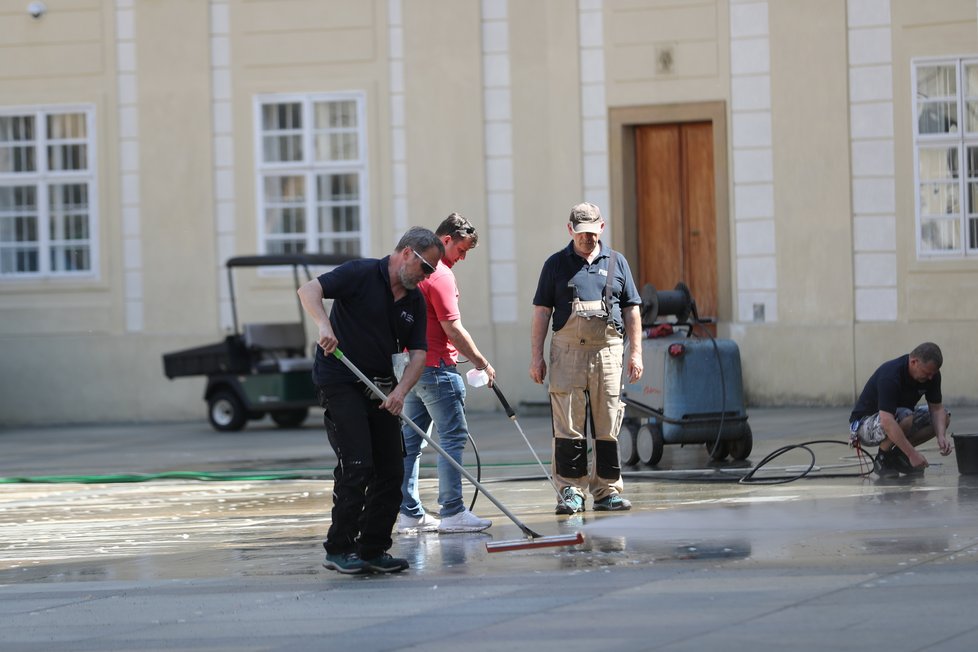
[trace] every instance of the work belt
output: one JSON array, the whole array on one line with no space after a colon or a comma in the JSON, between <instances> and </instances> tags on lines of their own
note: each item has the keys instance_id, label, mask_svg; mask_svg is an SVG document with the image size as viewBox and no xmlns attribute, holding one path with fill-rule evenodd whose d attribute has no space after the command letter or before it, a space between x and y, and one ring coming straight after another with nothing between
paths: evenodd
<instances>
[{"instance_id":1,"label":"work belt","mask_svg":"<svg viewBox=\"0 0 978 652\"><path fill-rule=\"evenodd\" d=\"M373 377L371 380L384 395L389 395L397 384L397 379L393 376L386 376L382 377ZM366 398L372 400L379 402L383 400L364 382L357 380L356 384L360 386Z\"/></svg>"}]
</instances>

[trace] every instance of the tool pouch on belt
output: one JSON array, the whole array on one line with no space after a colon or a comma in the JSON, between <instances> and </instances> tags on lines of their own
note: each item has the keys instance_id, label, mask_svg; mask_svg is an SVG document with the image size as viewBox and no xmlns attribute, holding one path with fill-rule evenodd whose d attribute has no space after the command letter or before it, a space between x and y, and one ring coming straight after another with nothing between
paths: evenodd
<instances>
[{"instance_id":1,"label":"tool pouch on belt","mask_svg":"<svg viewBox=\"0 0 978 652\"><path fill-rule=\"evenodd\" d=\"M604 301L582 301L575 299L571 305L575 315L581 318L588 319L596 317L606 320L609 313Z\"/></svg>"},{"instance_id":2,"label":"tool pouch on belt","mask_svg":"<svg viewBox=\"0 0 978 652\"><path fill-rule=\"evenodd\" d=\"M610 324L614 323L612 315L613 295L613 284L616 268L617 252L609 249L609 264L606 273L606 279L600 303L596 301L581 301L578 296L576 287L571 284L574 295L572 302L572 309L579 318L590 319L596 317L604 319Z\"/></svg>"},{"instance_id":3,"label":"tool pouch on belt","mask_svg":"<svg viewBox=\"0 0 978 652\"><path fill-rule=\"evenodd\" d=\"M378 389L386 395L389 395L396 385L397 381L395 377L391 376L387 376L383 377L375 377L371 379ZM370 387L362 383L365 396L370 400L383 401L380 397L376 395Z\"/></svg>"}]
</instances>

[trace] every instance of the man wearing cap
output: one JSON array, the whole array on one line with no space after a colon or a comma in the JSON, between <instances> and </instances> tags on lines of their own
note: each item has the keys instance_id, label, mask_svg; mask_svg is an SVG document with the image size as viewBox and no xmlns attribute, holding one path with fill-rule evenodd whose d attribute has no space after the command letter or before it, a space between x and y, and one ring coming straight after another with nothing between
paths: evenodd
<instances>
[{"instance_id":1,"label":"man wearing cap","mask_svg":"<svg viewBox=\"0 0 978 652\"><path fill-rule=\"evenodd\" d=\"M549 257L543 267L533 301L530 377L541 385L548 374L543 348L551 318L553 334L550 349L550 394L554 434L553 473L562 497L556 508L556 514L571 514L585 510L585 490L593 495L595 511L629 510L632 504L620 495L623 489L616 441L625 409L620 399L625 333L629 342L627 369L630 383L637 382L643 373L640 314L641 301L625 257L603 245L599 238L605 225L597 205L582 202L571 209L568 230L572 240L567 247ZM594 462L589 473L586 433L589 427L594 438Z\"/></svg>"}]
</instances>

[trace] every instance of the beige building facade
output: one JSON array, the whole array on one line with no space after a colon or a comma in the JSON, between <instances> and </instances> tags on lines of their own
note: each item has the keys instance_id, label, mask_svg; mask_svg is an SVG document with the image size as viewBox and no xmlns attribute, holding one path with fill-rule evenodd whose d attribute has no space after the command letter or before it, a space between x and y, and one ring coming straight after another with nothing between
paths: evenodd
<instances>
[{"instance_id":1,"label":"beige building facade","mask_svg":"<svg viewBox=\"0 0 978 652\"><path fill-rule=\"evenodd\" d=\"M943 346L946 403L975 403L978 264L978 3L973 0L292 0L0 0L0 424L192 419L203 415L203 379L166 380L161 354L219 340L233 328L224 261L233 255L317 251L384 257L409 225L435 226L452 210L466 215L480 229L480 245L457 269L465 326L488 354L511 401L545 402L546 390L528 379L529 329L536 279L545 257L567 244L568 208L583 199L600 205L609 223L604 239L627 256L637 283L670 290L679 280L690 285L702 315L717 319L717 334L739 343L749 405L850 404L875 366L929 339ZM289 321L297 312L291 277L274 268L238 276L235 287L242 320ZM473 390L468 405L485 409L496 404L491 393Z\"/></svg>"}]
</instances>

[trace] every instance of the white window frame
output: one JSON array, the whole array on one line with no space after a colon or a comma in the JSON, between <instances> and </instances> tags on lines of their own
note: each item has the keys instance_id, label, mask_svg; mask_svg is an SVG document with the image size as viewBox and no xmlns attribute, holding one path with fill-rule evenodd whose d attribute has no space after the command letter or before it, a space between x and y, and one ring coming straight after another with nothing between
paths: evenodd
<instances>
[{"instance_id":1,"label":"white window frame","mask_svg":"<svg viewBox=\"0 0 978 652\"><path fill-rule=\"evenodd\" d=\"M978 201L969 214L968 187L968 165L967 154L969 146L978 149L978 130L967 133L965 112L969 98L965 94L965 65L978 65L978 55L965 56L916 58L911 61L911 92L912 96L914 200L916 254L918 259L958 259L978 257L978 241L975 247L969 247L968 234L969 220L978 218ZM942 251L924 250L922 236L923 222L921 194L923 182L920 176L920 151L935 147L955 148L958 156L956 179L959 215L955 217L958 221L960 249ZM951 133L921 134L919 128L919 103L923 98L918 97L918 72L920 68L937 65L954 66L956 77L956 96L943 99L956 101L957 130ZM971 101L978 101L978 97L971 97ZM978 184L978 173L974 181Z\"/></svg>"},{"instance_id":2,"label":"white window frame","mask_svg":"<svg viewBox=\"0 0 978 652\"><path fill-rule=\"evenodd\" d=\"M304 239L306 253L319 253L319 239L324 234L319 232L316 199L316 178L318 174L353 172L358 175L359 213L359 256L368 256L370 237L370 219L368 167L367 163L366 94L360 91L339 92L298 94L264 94L255 97L253 111L254 123L256 175L256 226L258 249L260 253L268 253L270 239L265 231L265 216L266 202L264 181L266 177L280 175L303 176L305 185L304 209L306 217ZM325 102L352 101L356 104L358 153L355 159L339 161L314 161L313 156L314 149L313 108L315 104ZM301 104L303 160L294 162L265 162L264 157L262 107L268 104L280 104L295 103Z\"/></svg>"},{"instance_id":3,"label":"white window frame","mask_svg":"<svg viewBox=\"0 0 978 652\"><path fill-rule=\"evenodd\" d=\"M99 198L97 178L97 160L94 105L54 105L7 107L0 107L0 116L33 116L35 121L35 142L36 170L32 172L0 172L0 185L34 185L37 193L38 270L30 272L4 272L0 268L0 283L5 283L47 278L67 279L72 278L97 279L100 267L99 246ZM49 186L64 183L86 183L88 187L88 239L82 242L89 247L89 270L53 270L51 264L51 247ZM48 137L46 118L51 115L70 113L83 114L86 126L86 169L82 171L53 171L48 169L48 143L53 140Z\"/></svg>"}]
</instances>

